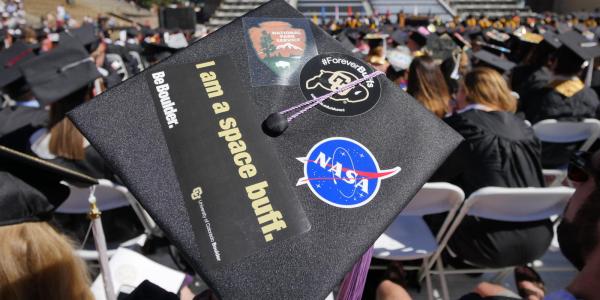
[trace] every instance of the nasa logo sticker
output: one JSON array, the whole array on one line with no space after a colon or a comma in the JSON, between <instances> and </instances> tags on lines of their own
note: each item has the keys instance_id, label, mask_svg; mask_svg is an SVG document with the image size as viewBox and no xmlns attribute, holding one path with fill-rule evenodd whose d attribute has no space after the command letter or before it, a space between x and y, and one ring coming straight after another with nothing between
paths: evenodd
<instances>
[{"instance_id":1,"label":"nasa logo sticker","mask_svg":"<svg viewBox=\"0 0 600 300\"><path fill-rule=\"evenodd\" d=\"M375 157L364 145L354 140L343 137L333 137L321 141L312 147L307 156L297 159L304 164L304 177L298 180L297 186L308 185L313 194L323 201L331 205L342 208L353 208L362 206L370 202L377 194L383 179L389 178L399 173L401 168L397 167L387 170L381 170Z\"/></svg>"},{"instance_id":2,"label":"nasa logo sticker","mask_svg":"<svg viewBox=\"0 0 600 300\"><path fill-rule=\"evenodd\" d=\"M341 86L364 77L375 71L361 60L351 56L339 53L330 53L315 56L306 63L300 73L300 87L306 99L310 100L321 96L333 91ZM381 85L378 78L374 77L361 83L350 89L341 92L320 103L317 108L326 113L337 116L355 116L366 112L373 108L379 100L381 95Z\"/></svg>"}]
</instances>

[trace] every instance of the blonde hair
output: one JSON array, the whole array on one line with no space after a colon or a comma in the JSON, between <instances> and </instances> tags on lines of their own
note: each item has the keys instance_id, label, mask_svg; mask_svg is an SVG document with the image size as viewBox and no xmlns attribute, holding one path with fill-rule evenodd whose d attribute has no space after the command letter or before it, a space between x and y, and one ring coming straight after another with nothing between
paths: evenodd
<instances>
[{"instance_id":1,"label":"blonde hair","mask_svg":"<svg viewBox=\"0 0 600 300\"><path fill-rule=\"evenodd\" d=\"M496 71L492 69L484 67L479 67L474 69L465 76L464 81L464 86L466 94L466 102L474 104L482 104L494 109L503 111L516 112L517 102L512 94L505 79Z\"/></svg>"},{"instance_id":2,"label":"blonde hair","mask_svg":"<svg viewBox=\"0 0 600 300\"><path fill-rule=\"evenodd\" d=\"M78 299L87 300L94 299L89 287L89 278L84 262L75 255L73 248L67 237L57 232L47 222L32 222L0 227L0 294L0 299L25 300L39 299L50 300Z\"/></svg>"}]
</instances>

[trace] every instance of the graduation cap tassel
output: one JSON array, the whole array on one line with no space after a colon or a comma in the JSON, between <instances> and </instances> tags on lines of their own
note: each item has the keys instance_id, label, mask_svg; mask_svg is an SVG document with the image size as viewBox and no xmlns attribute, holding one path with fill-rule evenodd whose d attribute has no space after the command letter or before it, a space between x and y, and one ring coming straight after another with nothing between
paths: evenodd
<instances>
[{"instance_id":1,"label":"graduation cap tassel","mask_svg":"<svg viewBox=\"0 0 600 300\"><path fill-rule=\"evenodd\" d=\"M276 137L282 134L288 127L291 121L324 101L335 94L348 90L365 81L380 75L385 75L385 73L381 71L375 71L361 78L341 86L326 94L301 103L280 112L272 113L263 121L262 126L264 133L272 137ZM301 110L286 118L284 114L301 109Z\"/></svg>"},{"instance_id":2,"label":"graduation cap tassel","mask_svg":"<svg viewBox=\"0 0 600 300\"><path fill-rule=\"evenodd\" d=\"M350 273L345 276L340 288L339 292L335 300L358 300L362 298L364 288L374 248L371 246L360 258L357 262L353 267Z\"/></svg>"},{"instance_id":3,"label":"graduation cap tassel","mask_svg":"<svg viewBox=\"0 0 600 300\"><path fill-rule=\"evenodd\" d=\"M89 216L92 221L92 228L96 249L98 253L102 277L104 285L107 300L116 300L113 283L108 262L108 252L104 233L100 216L101 213L96 204L96 199L94 194L96 186L95 185L91 187L90 195L88 200L90 204L90 209Z\"/></svg>"}]
</instances>

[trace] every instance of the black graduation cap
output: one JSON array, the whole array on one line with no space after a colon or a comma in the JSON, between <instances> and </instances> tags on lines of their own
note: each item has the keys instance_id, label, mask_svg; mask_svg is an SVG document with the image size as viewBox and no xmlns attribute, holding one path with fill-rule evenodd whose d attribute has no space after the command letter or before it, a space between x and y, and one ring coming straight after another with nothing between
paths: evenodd
<instances>
[{"instance_id":1,"label":"black graduation cap","mask_svg":"<svg viewBox=\"0 0 600 300\"><path fill-rule=\"evenodd\" d=\"M405 45L408 38L408 33L404 30L400 29L395 31L391 34L391 39L395 42L400 45Z\"/></svg>"},{"instance_id":2,"label":"black graduation cap","mask_svg":"<svg viewBox=\"0 0 600 300\"><path fill-rule=\"evenodd\" d=\"M493 68L497 70L502 74L509 71L517 65L510 61L499 56L493 54L485 50L481 50L474 53L472 56L478 60L478 64L486 66Z\"/></svg>"},{"instance_id":3,"label":"black graduation cap","mask_svg":"<svg viewBox=\"0 0 600 300\"><path fill-rule=\"evenodd\" d=\"M417 30L411 31L408 37L408 39L410 39L414 41L419 45L424 47L427 43L427 37L431 34L427 34L427 30L423 27L419 27Z\"/></svg>"},{"instance_id":4,"label":"black graduation cap","mask_svg":"<svg viewBox=\"0 0 600 300\"><path fill-rule=\"evenodd\" d=\"M4 87L18 80L23 76L19 68L22 64L35 56L33 48L21 41L16 41L11 47L0 52L0 88Z\"/></svg>"},{"instance_id":5,"label":"black graduation cap","mask_svg":"<svg viewBox=\"0 0 600 300\"><path fill-rule=\"evenodd\" d=\"M330 85L371 74L374 70L362 61L354 58L339 43L283 0L273 0L230 23L197 42L71 111L68 115L197 271L222 299L323 299L378 237L460 141L459 136L416 101L383 76L367 81L345 96L331 99L295 118L281 136L273 139L262 132L261 123L271 114L325 94ZM252 85L252 77L286 73L297 66L300 74L285 85ZM301 50L316 46L319 55L307 55ZM272 29L272 38L261 32L260 27ZM282 43L277 32L286 32ZM257 24L245 28L243 22Z\"/></svg>"},{"instance_id":6,"label":"black graduation cap","mask_svg":"<svg viewBox=\"0 0 600 300\"><path fill-rule=\"evenodd\" d=\"M96 179L80 173L0 145L0 226L22 223L48 220L51 214L69 195L69 188L59 182L63 180L80 185L92 185L98 183Z\"/></svg>"},{"instance_id":7,"label":"black graduation cap","mask_svg":"<svg viewBox=\"0 0 600 300\"><path fill-rule=\"evenodd\" d=\"M85 24L80 27L72 29L65 31L60 34L62 39L65 35L69 35L76 38L81 44L87 47L99 41L99 37L96 29L94 25L90 24Z\"/></svg>"},{"instance_id":8,"label":"black graduation cap","mask_svg":"<svg viewBox=\"0 0 600 300\"><path fill-rule=\"evenodd\" d=\"M554 49L558 49L563 44L560 42L560 38L559 40L558 35L551 31L546 31L543 35L544 38L543 43L548 45Z\"/></svg>"},{"instance_id":9,"label":"black graduation cap","mask_svg":"<svg viewBox=\"0 0 600 300\"><path fill-rule=\"evenodd\" d=\"M600 56L600 45L597 39L588 39L576 31L572 30L565 33L559 35L558 37L563 46L567 48L577 55L580 59L587 60Z\"/></svg>"},{"instance_id":10,"label":"black graduation cap","mask_svg":"<svg viewBox=\"0 0 600 300\"><path fill-rule=\"evenodd\" d=\"M428 35L426 48L430 51L433 58L442 60L442 61L452 56L453 51L458 47L454 41L449 35L445 34L440 36L433 34L429 36Z\"/></svg>"},{"instance_id":11,"label":"black graduation cap","mask_svg":"<svg viewBox=\"0 0 600 300\"><path fill-rule=\"evenodd\" d=\"M82 46L76 43L66 43L59 46L51 51L38 56L21 65L21 69L37 100L46 105L59 100L70 94L83 88L101 76L97 69L93 60Z\"/></svg>"}]
</instances>

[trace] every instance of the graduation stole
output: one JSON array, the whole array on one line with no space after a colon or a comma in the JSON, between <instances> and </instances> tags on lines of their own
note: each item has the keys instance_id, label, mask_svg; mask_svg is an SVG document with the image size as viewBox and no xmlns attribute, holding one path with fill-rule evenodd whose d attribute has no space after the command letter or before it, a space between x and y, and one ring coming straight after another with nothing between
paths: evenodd
<instances>
[{"instance_id":1,"label":"graduation stole","mask_svg":"<svg viewBox=\"0 0 600 300\"><path fill-rule=\"evenodd\" d=\"M584 83L578 78L572 78L574 79L562 80L555 80L550 83L550 87L560 94L568 98L572 97L574 95L580 91L585 87Z\"/></svg>"}]
</instances>

